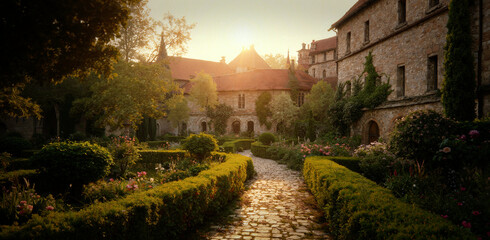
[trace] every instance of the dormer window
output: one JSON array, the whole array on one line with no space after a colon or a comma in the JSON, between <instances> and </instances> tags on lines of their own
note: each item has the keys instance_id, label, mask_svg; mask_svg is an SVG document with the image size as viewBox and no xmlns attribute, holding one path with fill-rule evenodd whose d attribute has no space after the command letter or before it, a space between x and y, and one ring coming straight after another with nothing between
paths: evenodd
<instances>
[{"instance_id":1,"label":"dormer window","mask_svg":"<svg viewBox=\"0 0 490 240\"><path fill-rule=\"evenodd\" d=\"M370 28L369 20L365 22L364 25L364 43L368 43L370 41L369 32L369 26Z\"/></svg>"},{"instance_id":2,"label":"dormer window","mask_svg":"<svg viewBox=\"0 0 490 240\"><path fill-rule=\"evenodd\" d=\"M401 25L405 23L406 23L406 0L399 0L398 3L398 24Z\"/></svg>"},{"instance_id":3,"label":"dormer window","mask_svg":"<svg viewBox=\"0 0 490 240\"><path fill-rule=\"evenodd\" d=\"M349 54L350 53L351 39L351 32L348 32L346 36L346 54Z\"/></svg>"}]
</instances>

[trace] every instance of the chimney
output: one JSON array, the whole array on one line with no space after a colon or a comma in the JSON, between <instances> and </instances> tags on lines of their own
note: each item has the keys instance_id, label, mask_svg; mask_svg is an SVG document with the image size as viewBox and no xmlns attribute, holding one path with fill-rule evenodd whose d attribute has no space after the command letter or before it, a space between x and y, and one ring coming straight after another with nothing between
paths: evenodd
<instances>
[{"instance_id":1,"label":"chimney","mask_svg":"<svg viewBox=\"0 0 490 240\"><path fill-rule=\"evenodd\" d=\"M305 43L302 43L302 48L304 51L306 44Z\"/></svg>"},{"instance_id":2,"label":"chimney","mask_svg":"<svg viewBox=\"0 0 490 240\"><path fill-rule=\"evenodd\" d=\"M291 63L290 67L291 71L294 71L295 69L295 60L293 59L291 59Z\"/></svg>"},{"instance_id":3,"label":"chimney","mask_svg":"<svg viewBox=\"0 0 490 240\"><path fill-rule=\"evenodd\" d=\"M222 56L220 62L221 63L226 64L225 57L226 56Z\"/></svg>"}]
</instances>

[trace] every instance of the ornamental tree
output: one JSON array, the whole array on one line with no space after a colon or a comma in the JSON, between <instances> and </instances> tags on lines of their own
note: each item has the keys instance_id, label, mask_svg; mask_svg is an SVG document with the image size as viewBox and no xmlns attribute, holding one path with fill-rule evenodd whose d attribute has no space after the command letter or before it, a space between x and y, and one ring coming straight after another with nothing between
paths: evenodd
<instances>
[{"instance_id":1,"label":"ornamental tree","mask_svg":"<svg viewBox=\"0 0 490 240\"><path fill-rule=\"evenodd\" d=\"M299 109L291 99L289 95L285 93L281 93L281 94L273 98L272 102L270 104L272 115L272 120L279 124L282 124L283 128L279 130L281 130L284 135L289 127L290 127L295 120Z\"/></svg>"},{"instance_id":2,"label":"ornamental tree","mask_svg":"<svg viewBox=\"0 0 490 240\"><path fill-rule=\"evenodd\" d=\"M448 32L447 32L445 49L444 68L445 69L442 90L442 102L444 109L445 116L459 120L465 120L470 121L475 118L475 78L473 62L473 58L470 46L472 45L471 32L471 18L469 8L470 0L451 0L449 4L449 17L447 25Z\"/></svg>"}]
</instances>

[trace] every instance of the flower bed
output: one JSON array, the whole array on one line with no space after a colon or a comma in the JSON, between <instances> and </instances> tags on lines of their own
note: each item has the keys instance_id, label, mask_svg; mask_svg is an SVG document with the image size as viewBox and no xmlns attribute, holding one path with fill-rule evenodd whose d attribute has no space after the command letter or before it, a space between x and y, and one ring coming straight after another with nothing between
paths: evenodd
<instances>
[{"instance_id":1,"label":"flower bed","mask_svg":"<svg viewBox=\"0 0 490 240\"><path fill-rule=\"evenodd\" d=\"M187 156L188 156L188 152L184 150L141 150L137 152L141 155L142 159L138 162L146 164L150 163L155 164L161 163L160 164L171 161L171 160L182 159Z\"/></svg>"},{"instance_id":2,"label":"flower bed","mask_svg":"<svg viewBox=\"0 0 490 240\"><path fill-rule=\"evenodd\" d=\"M354 172L329 160L329 157L308 157L305 162L303 173L307 184L320 206L324 210L331 234L336 239L476 239L469 230L455 226L445 219L399 200L388 190L377 185L373 182Z\"/></svg>"},{"instance_id":3,"label":"flower bed","mask_svg":"<svg viewBox=\"0 0 490 240\"><path fill-rule=\"evenodd\" d=\"M77 212L53 212L44 217L35 216L25 224L21 226L4 226L0 232L0 239L100 239L104 238L113 239L131 239L174 238L193 227L203 222L207 215L215 213L219 211L243 190L244 182L253 175L253 164L250 158L239 155L227 155L226 161L208 170L203 171L197 176L159 186L147 191L132 194L124 198L103 203L94 204Z\"/></svg>"}]
</instances>

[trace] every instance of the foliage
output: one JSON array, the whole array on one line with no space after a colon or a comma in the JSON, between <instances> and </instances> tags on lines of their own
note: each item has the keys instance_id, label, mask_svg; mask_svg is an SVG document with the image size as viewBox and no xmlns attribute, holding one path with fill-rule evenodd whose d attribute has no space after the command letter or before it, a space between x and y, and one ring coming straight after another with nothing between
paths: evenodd
<instances>
[{"instance_id":1,"label":"foliage","mask_svg":"<svg viewBox=\"0 0 490 240\"><path fill-rule=\"evenodd\" d=\"M272 145L270 144L276 141L276 138L273 133L265 132L266 133L262 133L259 137L259 140L262 144L267 145Z\"/></svg>"},{"instance_id":2,"label":"foliage","mask_svg":"<svg viewBox=\"0 0 490 240\"><path fill-rule=\"evenodd\" d=\"M330 107L329 112L332 119L332 124L336 127L337 131L340 135L347 135L349 131L349 127L360 119L363 114L363 108L374 108L384 102L392 91L389 82L389 77L386 83L382 83L381 80L382 74L377 73L373 64L373 57L370 51L364 64L364 70L358 78L353 81L353 88L352 93L348 93L344 92L345 84L342 84L337 87L336 100ZM363 86L360 80L364 76L364 84Z\"/></svg>"},{"instance_id":3,"label":"foliage","mask_svg":"<svg viewBox=\"0 0 490 240\"><path fill-rule=\"evenodd\" d=\"M64 239L71 238L76 239L78 235L88 239L100 239L104 238L115 239L151 238L163 238L178 239L187 231L204 222L208 216L216 214L243 191L245 181L253 176L253 163L250 158L238 155L228 155L226 162L219 164L195 177L185 179L181 181L167 183L148 191L140 191L123 198L113 201L94 204L77 212L52 213L45 217L36 217L22 226L6 226L0 233L0 239L30 239L34 236L46 239Z\"/></svg>"},{"instance_id":4,"label":"foliage","mask_svg":"<svg viewBox=\"0 0 490 240\"><path fill-rule=\"evenodd\" d=\"M28 141L23 138L19 137L4 137L0 138L0 153L3 152L7 152L11 154L15 157L19 157L22 156L22 152L25 150L32 149L32 144Z\"/></svg>"},{"instance_id":5,"label":"foliage","mask_svg":"<svg viewBox=\"0 0 490 240\"><path fill-rule=\"evenodd\" d=\"M205 109L208 107L214 107L218 102L216 83L213 80L212 76L208 74L201 72L195 78L191 79L192 86L190 92L190 99L198 105L201 109Z\"/></svg>"},{"instance_id":6,"label":"foliage","mask_svg":"<svg viewBox=\"0 0 490 240\"><path fill-rule=\"evenodd\" d=\"M308 143L304 144L301 144L301 152L303 155L303 157L310 156L350 156L351 149L350 148L347 144L343 143L325 144L324 146L321 144Z\"/></svg>"},{"instance_id":7,"label":"foliage","mask_svg":"<svg viewBox=\"0 0 490 240\"><path fill-rule=\"evenodd\" d=\"M405 203L395 198L390 191L379 186L373 182L331 161L326 157L308 157L305 161L303 172L306 184L315 197L319 205L324 210L326 219L329 223L329 229L333 237L337 239L368 239L372 238L381 239L426 239L428 235L435 239L470 239L474 238L468 230L454 225L436 215L410 204Z\"/></svg>"},{"instance_id":8,"label":"foliage","mask_svg":"<svg viewBox=\"0 0 490 240\"><path fill-rule=\"evenodd\" d=\"M270 145L264 145L260 142L255 142L251 144L251 150L252 154L256 157L265 158L271 158L269 153L267 151L268 148L270 148Z\"/></svg>"},{"instance_id":9,"label":"foliage","mask_svg":"<svg viewBox=\"0 0 490 240\"><path fill-rule=\"evenodd\" d=\"M409 114L400 120L397 121L394 129L390 136L389 145L390 150L397 156L416 160L430 165L433 155L439 150L439 145L444 138L446 138L455 133L456 127L452 120L445 118L435 111L430 110L428 111L416 111Z\"/></svg>"},{"instance_id":10,"label":"foliage","mask_svg":"<svg viewBox=\"0 0 490 240\"><path fill-rule=\"evenodd\" d=\"M241 152L241 151L251 149L251 144L256 141L253 139L238 139L233 141L225 142L223 145L225 152L233 153L237 152Z\"/></svg>"},{"instance_id":11,"label":"foliage","mask_svg":"<svg viewBox=\"0 0 490 240\"><path fill-rule=\"evenodd\" d=\"M98 145L87 142L53 142L45 146L32 157L33 162L39 171L40 177L50 184L54 191L62 191L72 184L75 192L81 189L82 185L99 179L107 175L113 162L111 155L106 149Z\"/></svg>"},{"instance_id":12,"label":"foliage","mask_svg":"<svg viewBox=\"0 0 490 240\"><path fill-rule=\"evenodd\" d=\"M333 102L334 102L335 92L330 83L324 81L320 81L313 85L309 93L305 97L305 103L301 108L308 108L312 113L315 120L319 120L329 117L325 109L328 109Z\"/></svg>"},{"instance_id":13,"label":"foliage","mask_svg":"<svg viewBox=\"0 0 490 240\"><path fill-rule=\"evenodd\" d=\"M266 54L262 57L266 63L273 69L286 69L289 64L283 54Z\"/></svg>"},{"instance_id":14,"label":"foliage","mask_svg":"<svg viewBox=\"0 0 490 240\"><path fill-rule=\"evenodd\" d=\"M276 160L280 163L286 164L288 168L299 171L303 168L304 156L300 150L300 145L288 144L281 142L272 144L267 150L267 153L271 159Z\"/></svg>"},{"instance_id":15,"label":"foliage","mask_svg":"<svg viewBox=\"0 0 490 240\"><path fill-rule=\"evenodd\" d=\"M299 94L299 82L294 72L294 69L292 72L291 69L288 73L288 78L289 78L288 82L288 86L290 90L289 94L292 101L296 106Z\"/></svg>"},{"instance_id":16,"label":"foliage","mask_svg":"<svg viewBox=\"0 0 490 240\"><path fill-rule=\"evenodd\" d=\"M269 129L270 129L272 124L269 120L268 122L268 117L272 115L272 113L270 109L270 104L272 97L270 93L268 92L262 92L257 99L255 103L255 108L260 125L264 125Z\"/></svg>"},{"instance_id":17,"label":"foliage","mask_svg":"<svg viewBox=\"0 0 490 240\"><path fill-rule=\"evenodd\" d=\"M206 112L207 117L211 119L210 123L213 124L216 134L221 135L225 134L226 132L226 125L227 121L233 114L233 108L230 106L225 104L225 103L221 103L211 107L207 107Z\"/></svg>"},{"instance_id":18,"label":"foliage","mask_svg":"<svg viewBox=\"0 0 490 240\"><path fill-rule=\"evenodd\" d=\"M171 56L179 56L187 52L187 47L186 45L189 40L191 40L190 31L195 27L196 23L188 24L185 17L179 18L168 13L163 16L162 21L158 21L157 25L161 28L162 32L159 37L164 39L165 46L165 50L161 49L162 45L158 41L158 47L152 47L156 50L152 53L158 53L164 51L169 52ZM149 62L152 62L152 58L156 58L156 54L151 54Z\"/></svg>"},{"instance_id":19,"label":"foliage","mask_svg":"<svg viewBox=\"0 0 490 240\"><path fill-rule=\"evenodd\" d=\"M22 118L28 118L32 116L40 120L42 111L40 107L32 98L21 95L25 87L25 83L18 83L11 86L7 86L0 88L0 112L5 115L13 118L17 117Z\"/></svg>"},{"instance_id":20,"label":"foliage","mask_svg":"<svg viewBox=\"0 0 490 240\"><path fill-rule=\"evenodd\" d=\"M172 124L173 127L179 127L180 129L180 123L185 122L189 119L190 110L186 99L184 96L179 94L180 95L175 95L171 98L169 99L167 103L168 109L168 113L167 117L168 121Z\"/></svg>"},{"instance_id":21,"label":"foliage","mask_svg":"<svg viewBox=\"0 0 490 240\"><path fill-rule=\"evenodd\" d=\"M78 99L74 102L75 107L74 112L84 113L89 118L96 119L97 126L109 126L113 128L123 128L125 123L130 123L135 130L145 117L150 117L156 119L164 117L166 108L165 104L170 96L177 91L177 86L171 78L169 70L163 66L158 64L131 63L119 62L115 66L115 72L118 75L112 79L101 78L91 86L92 95L86 98Z\"/></svg>"},{"instance_id":22,"label":"foliage","mask_svg":"<svg viewBox=\"0 0 490 240\"><path fill-rule=\"evenodd\" d=\"M186 151L182 150L140 150L139 153L141 155L141 159L138 163L157 163L162 164L168 162L174 161L178 159L183 159L187 157L188 155Z\"/></svg>"},{"instance_id":23,"label":"foliage","mask_svg":"<svg viewBox=\"0 0 490 240\"><path fill-rule=\"evenodd\" d=\"M216 139L211 135L203 133L198 134L192 134L184 140L183 149L189 151L190 154L195 157L198 162L201 162L211 155L211 151L217 151L218 147Z\"/></svg>"},{"instance_id":24,"label":"foliage","mask_svg":"<svg viewBox=\"0 0 490 240\"><path fill-rule=\"evenodd\" d=\"M141 156L138 152L137 146L134 138L122 136L112 138L112 143L108 147L113 159L115 168L118 176L124 176L128 168L135 165L137 161L141 160Z\"/></svg>"},{"instance_id":25,"label":"foliage","mask_svg":"<svg viewBox=\"0 0 490 240\"><path fill-rule=\"evenodd\" d=\"M3 152L0 155L0 173L6 172L10 164L12 155L9 153L0 151L1 152Z\"/></svg>"},{"instance_id":26,"label":"foliage","mask_svg":"<svg viewBox=\"0 0 490 240\"><path fill-rule=\"evenodd\" d=\"M459 120L465 120L470 121L475 118L475 87L474 58L471 49L467 47L472 45L471 22L472 20L470 8L471 1L467 0L452 0L449 4L449 9L447 27L446 44L444 48L444 77L442 89L442 103L444 108L444 112L447 117Z\"/></svg>"},{"instance_id":27,"label":"foliage","mask_svg":"<svg viewBox=\"0 0 490 240\"><path fill-rule=\"evenodd\" d=\"M283 92L279 95L273 98L270 104L270 108L272 113L271 119L279 125L282 125L282 128L278 129L279 133L285 134L287 133L286 129L290 127L295 120L299 109L287 94Z\"/></svg>"},{"instance_id":28,"label":"foliage","mask_svg":"<svg viewBox=\"0 0 490 240\"><path fill-rule=\"evenodd\" d=\"M35 192L34 186L30 186L30 184L26 179L24 184L20 184L16 186L12 186L9 190L5 186L2 190L2 196L0 200L0 214L2 217L0 220L0 224L4 225L19 224L23 224L32 218L33 214L36 214L44 216L49 212L63 210L64 206L62 200L55 200L51 194L45 197L41 196Z\"/></svg>"}]
</instances>

